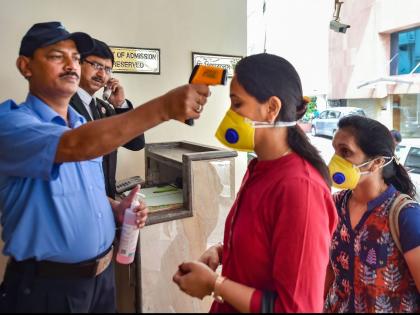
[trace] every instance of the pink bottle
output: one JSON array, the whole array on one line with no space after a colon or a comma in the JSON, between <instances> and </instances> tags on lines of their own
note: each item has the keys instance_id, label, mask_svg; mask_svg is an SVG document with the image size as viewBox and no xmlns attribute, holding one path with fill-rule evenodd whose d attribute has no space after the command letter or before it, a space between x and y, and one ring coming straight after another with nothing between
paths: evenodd
<instances>
[{"instance_id":1,"label":"pink bottle","mask_svg":"<svg viewBox=\"0 0 420 315\"><path fill-rule=\"evenodd\" d=\"M132 203L131 207L125 210L124 218L117 256L116 257L117 262L121 264L130 264L133 262L136 250L138 240L139 236L139 229L136 223L136 213L132 210L139 205L139 201L135 199Z\"/></svg>"}]
</instances>

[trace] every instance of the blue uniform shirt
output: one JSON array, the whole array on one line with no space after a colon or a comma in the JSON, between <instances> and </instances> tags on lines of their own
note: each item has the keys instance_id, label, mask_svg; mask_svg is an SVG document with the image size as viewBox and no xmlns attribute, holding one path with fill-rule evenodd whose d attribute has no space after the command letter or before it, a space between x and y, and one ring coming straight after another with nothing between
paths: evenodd
<instances>
[{"instance_id":1,"label":"blue uniform shirt","mask_svg":"<svg viewBox=\"0 0 420 315\"><path fill-rule=\"evenodd\" d=\"M73 263L94 258L110 247L115 235L115 223L111 207L105 192L102 164L102 157L87 161L56 164L54 161L59 141L64 132L84 124L86 120L70 107L68 117L70 128L66 125L65 120L38 98L29 94L25 102L18 106L10 100L0 104L0 206L2 230L2 238L5 244L3 253L8 256L12 256L18 261L30 258L60 262Z\"/></svg>"}]
</instances>

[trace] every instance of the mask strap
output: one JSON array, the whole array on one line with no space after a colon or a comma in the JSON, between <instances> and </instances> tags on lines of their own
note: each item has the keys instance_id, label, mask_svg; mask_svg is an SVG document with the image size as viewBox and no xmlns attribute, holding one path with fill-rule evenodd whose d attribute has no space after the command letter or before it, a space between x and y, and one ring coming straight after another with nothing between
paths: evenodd
<instances>
[{"instance_id":1,"label":"mask strap","mask_svg":"<svg viewBox=\"0 0 420 315\"><path fill-rule=\"evenodd\" d=\"M381 167L382 168L383 168L392 163L394 159L396 161L397 161L395 156L391 157L383 157L381 158L388 159L390 160ZM398 164L400 163L398 162L397 162Z\"/></svg>"},{"instance_id":2,"label":"mask strap","mask_svg":"<svg viewBox=\"0 0 420 315\"><path fill-rule=\"evenodd\" d=\"M274 123L262 122L258 122L249 120L249 122L253 128L271 128L290 127L294 126L298 123L296 121L292 122L288 122L278 121Z\"/></svg>"},{"instance_id":3,"label":"mask strap","mask_svg":"<svg viewBox=\"0 0 420 315\"><path fill-rule=\"evenodd\" d=\"M388 159L390 160L379 168L380 169L386 167L388 165L393 162L394 158L397 161L395 156L391 157L381 156L382 157L378 157L369 161L368 161L356 166L358 168L362 167L367 164L375 160L381 158ZM365 172L360 172L360 175L365 175L371 173L370 171L363 171Z\"/></svg>"},{"instance_id":4,"label":"mask strap","mask_svg":"<svg viewBox=\"0 0 420 315\"><path fill-rule=\"evenodd\" d=\"M355 165L356 168L360 168L375 160L376 159L371 159L373 160L370 160L358 165Z\"/></svg>"}]
</instances>

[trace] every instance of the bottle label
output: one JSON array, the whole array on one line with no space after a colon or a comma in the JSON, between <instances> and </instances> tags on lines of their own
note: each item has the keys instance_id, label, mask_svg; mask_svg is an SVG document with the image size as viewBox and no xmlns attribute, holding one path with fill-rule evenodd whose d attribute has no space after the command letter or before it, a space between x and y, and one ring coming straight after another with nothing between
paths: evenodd
<instances>
[{"instance_id":1,"label":"bottle label","mask_svg":"<svg viewBox=\"0 0 420 315\"><path fill-rule=\"evenodd\" d=\"M129 257L134 256L138 239L139 230L136 226L125 224L124 224L122 230L118 253L122 255L127 256Z\"/></svg>"}]
</instances>

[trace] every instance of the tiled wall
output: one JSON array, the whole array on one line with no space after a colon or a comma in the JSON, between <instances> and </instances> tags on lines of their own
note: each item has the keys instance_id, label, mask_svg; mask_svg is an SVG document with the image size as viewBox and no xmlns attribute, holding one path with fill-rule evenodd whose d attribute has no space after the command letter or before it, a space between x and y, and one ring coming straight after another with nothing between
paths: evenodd
<instances>
[{"instance_id":1,"label":"tiled wall","mask_svg":"<svg viewBox=\"0 0 420 315\"><path fill-rule=\"evenodd\" d=\"M141 231L142 296L143 302L143 312L208 312L212 299L208 298L201 301L190 297L181 292L172 281L172 277L177 270L179 264L185 261L198 259L205 250L210 246L223 241L224 223L234 199L234 159L228 159L220 162L198 161L192 162L193 182L193 210L194 216L191 218L153 225Z\"/></svg>"}]
</instances>

